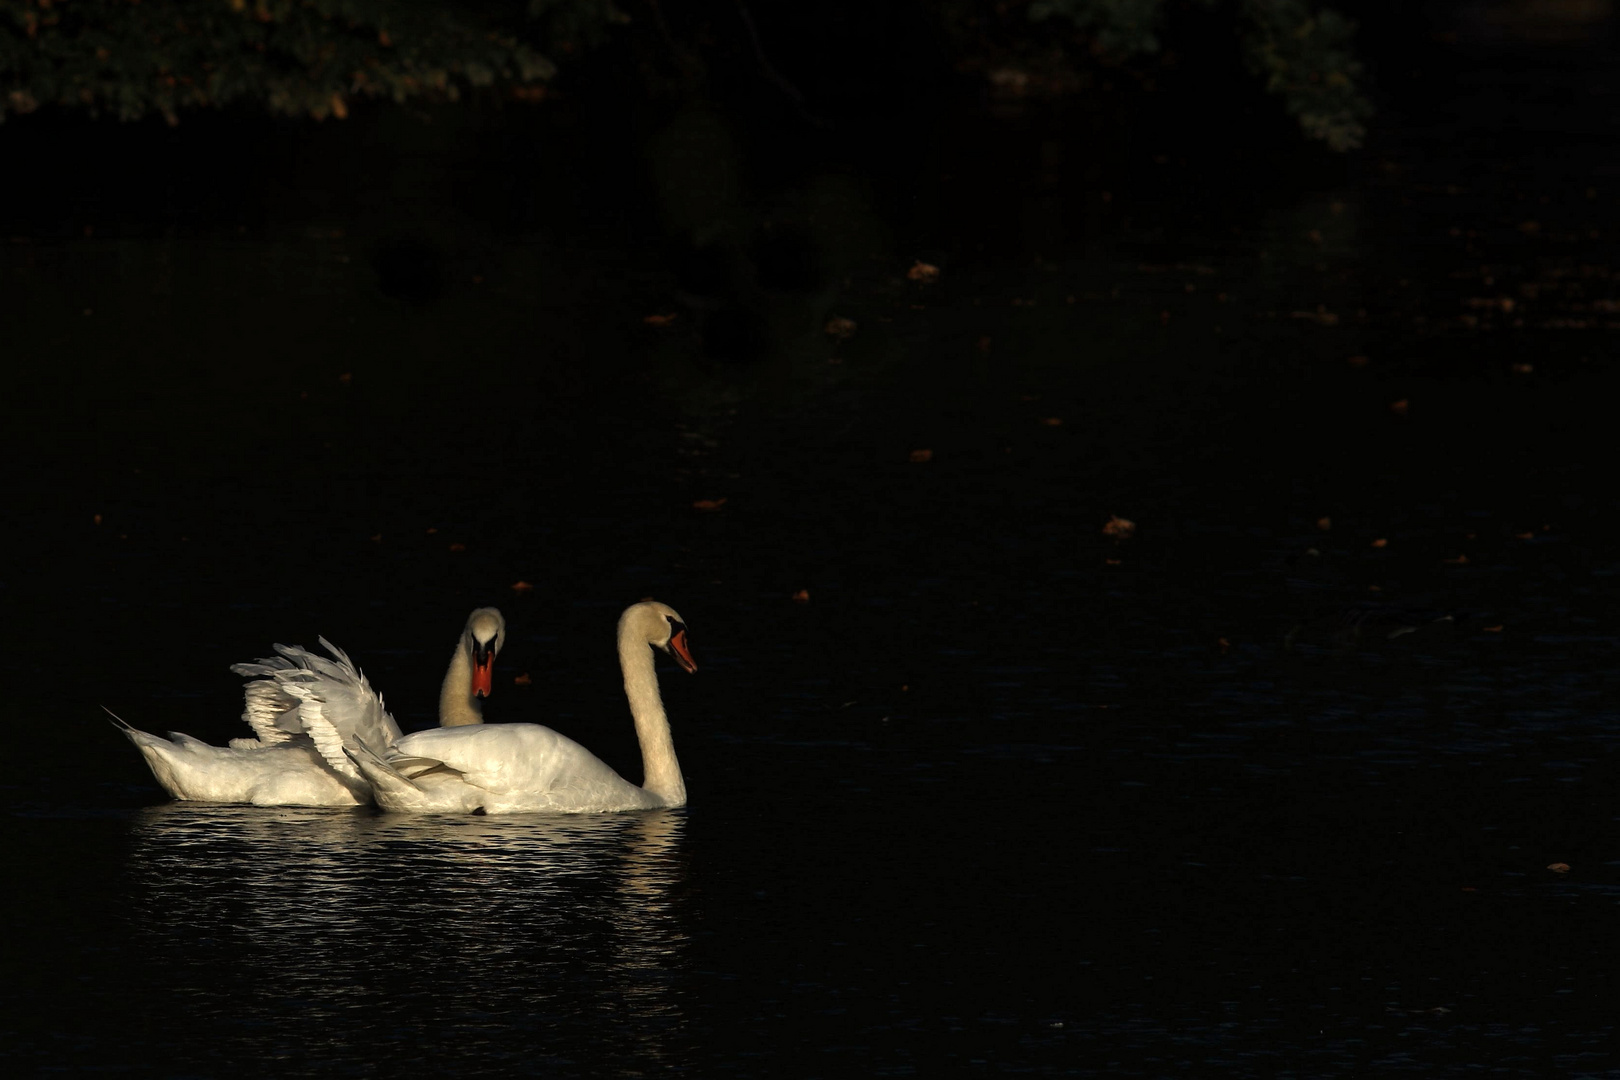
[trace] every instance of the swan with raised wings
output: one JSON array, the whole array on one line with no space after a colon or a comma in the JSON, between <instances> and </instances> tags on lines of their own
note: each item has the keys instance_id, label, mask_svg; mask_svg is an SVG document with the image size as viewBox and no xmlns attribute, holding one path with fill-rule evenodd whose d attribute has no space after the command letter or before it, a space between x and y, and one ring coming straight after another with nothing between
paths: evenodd
<instances>
[{"instance_id":1,"label":"swan with raised wings","mask_svg":"<svg viewBox=\"0 0 1620 1080\"><path fill-rule=\"evenodd\" d=\"M621 811L685 805L686 791L659 690L652 649L668 652L687 673L695 671L684 622L672 608L654 601L644 601L627 608L618 622L618 650L622 674L643 757L644 781L640 787L627 781L580 744L542 725L522 723L420 731L384 749L362 738L344 740L345 751L371 787L378 806L392 812L439 813L551 811L572 813ZM317 740L324 748L332 745L333 738Z\"/></svg>"},{"instance_id":2,"label":"swan with raised wings","mask_svg":"<svg viewBox=\"0 0 1620 1080\"><path fill-rule=\"evenodd\" d=\"M156 780L173 798L181 800L268 805L355 806L372 801L370 787L340 753L344 737L387 746L400 739L402 733L378 694L345 653L321 637L320 642L335 658L331 661L298 646L275 645L278 656L232 666L232 671L247 677L243 718L256 734L219 747L175 731L167 739L136 729L114 715L114 721L145 758ZM471 614L451 660L441 691L440 720L442 725L464 727L483 723L479 699L492 691L492 664L505 639L505 622L497 608L479 608ZM335 770L327 762L335 754L345 767Z\"/></svg>"}]
</instances>

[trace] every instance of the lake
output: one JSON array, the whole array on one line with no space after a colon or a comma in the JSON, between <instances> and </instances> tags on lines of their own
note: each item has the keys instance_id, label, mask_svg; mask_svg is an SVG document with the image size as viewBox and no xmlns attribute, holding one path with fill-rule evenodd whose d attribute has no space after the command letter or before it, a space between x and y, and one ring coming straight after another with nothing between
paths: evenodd
<instances>
[{"instance_id":1,"label":"lake","mask_svg":"<svg viewBox=\"0 0 1620 1080\"><path fill-rule=\"evenodd\" d=\"M18 232L4 250L7 469L0 630L14 758L0 791L0 840L9 862L0 1057L14 1075L924 1075L1614 1075L1611 926L1620 889L1616 820L1616 514L1607 472L1620 317L1611 64L1598 46L1502 39L1479 31L1415 52L1422 76L1462 88L1444 100L1394 92L1366 152L1338 161L1307 148L1093 161L1061 106L982 106L955 115L960 145L932 148L921 178L834 161L770 182L749 171L725 239L702 246L677 224L588 189L618 158L559 177L475 129L386 171L394 186L322 188L302 164L258 182L238 221L227 200L186 216L84 197L57 231ZM407 730L431 725L444 665L470 608L496 603L511 624L487 718L549 723L640 779L609 632L622 606L649 595L675 605L689 624L698 673L659 668L691 801L684 809L606 816L412 817L348 810L170 804L102 712L218 742L244 734L233 663L324 635L353 655ZM703 191L721 155L676 156L669 190ZM510 175L535 179L545 196L490 195ZM678 120L684 147L715 133L702 113Z\"/></svg>"}]
</instances>

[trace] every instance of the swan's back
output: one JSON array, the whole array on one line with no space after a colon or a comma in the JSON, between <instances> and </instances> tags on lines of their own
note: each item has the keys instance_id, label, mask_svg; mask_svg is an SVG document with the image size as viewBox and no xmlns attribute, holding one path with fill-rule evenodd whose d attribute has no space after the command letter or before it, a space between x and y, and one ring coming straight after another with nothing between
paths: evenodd
<instances>
[{"instance_id":1,"label":"swan's back","mask_svg":"<svg viewBox=\"0 0 1620 1080\"><path fill-rule=\"evenodd\" d=\"M460 780L490 794L487 809L554 810L568 812L644 809L664 805L656 796L627 781L579 743L545 726L523 723L429 729L406 736L395 744L395 755L441 763L460 774ZM430 772L416 775L417 783L431 784L435 775Z\"/></svg>"}]
</instances>

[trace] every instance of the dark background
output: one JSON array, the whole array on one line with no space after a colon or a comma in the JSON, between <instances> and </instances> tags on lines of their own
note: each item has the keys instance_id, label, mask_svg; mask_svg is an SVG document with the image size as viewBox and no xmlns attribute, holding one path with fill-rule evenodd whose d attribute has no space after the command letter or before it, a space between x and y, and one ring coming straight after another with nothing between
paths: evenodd
<instances>
[{"instance_id":1,"label":"dark background","mask_svg":"<svg viewBox=\"0 0 1620 1080\"><path fill-rule=\"evenodd\" d=\"M1387 5L1356 12L1378 111L1364 149L1342 156L1307 142L1224 50L1197 51L1153 89L1009 102L958 70L904 5L754 14L798 105L721 34L701 93L648 96L611 52L543 105L369 106L325 125L220 113L125 125L40 112L0 126L5 153L0 641L12 762L0 792L8 857L5 1050L23 1072L92 1068L153 1075L575 1072L806 1075L970 1070L1092 1075L1612 1074L1614 522L1607 465L1616 370L1614 20L1608 6ZM662 677L692 800L688 811L587 821L405 821L368 812L171 807L98 709L217 742L242 734L231 663L323 634L352 653L407 729L428 725L453 636L472 606L498 603L512 624L489 719L548 722L638 778L607 633L620 608L653 594L691 625L699 674ZM1137 523L1125 541L1102 531L1114 514Z\"/></svg>"}]
</instances>

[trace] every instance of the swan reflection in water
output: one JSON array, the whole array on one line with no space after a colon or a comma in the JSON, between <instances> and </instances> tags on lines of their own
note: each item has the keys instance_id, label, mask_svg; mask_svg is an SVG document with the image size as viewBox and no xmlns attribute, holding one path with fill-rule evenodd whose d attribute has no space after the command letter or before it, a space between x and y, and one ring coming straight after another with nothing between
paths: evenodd
<instances>
[{"instance_id":1,"label":"swan reflection in water","mask_svg":"<svg viewBox=\"0 0 1620 1080\"><path fill-rule=\"evenodd\" d=\"M685 810L670 809L618 815L415 816L320 808L271 808L178 803L142 809L133 820L128 868L142 953L178 977L191 1015L233 1028L234 1050L297 1058L376 1060L380 1043L453 1054L466 1065L516 1053L532 1060L629 1057L668 1064L684 1020L677 992L688 939L683 899ZM603 1020L614 1025L614 1045L601 1047Z\"/></svg>"}]
</instances>

